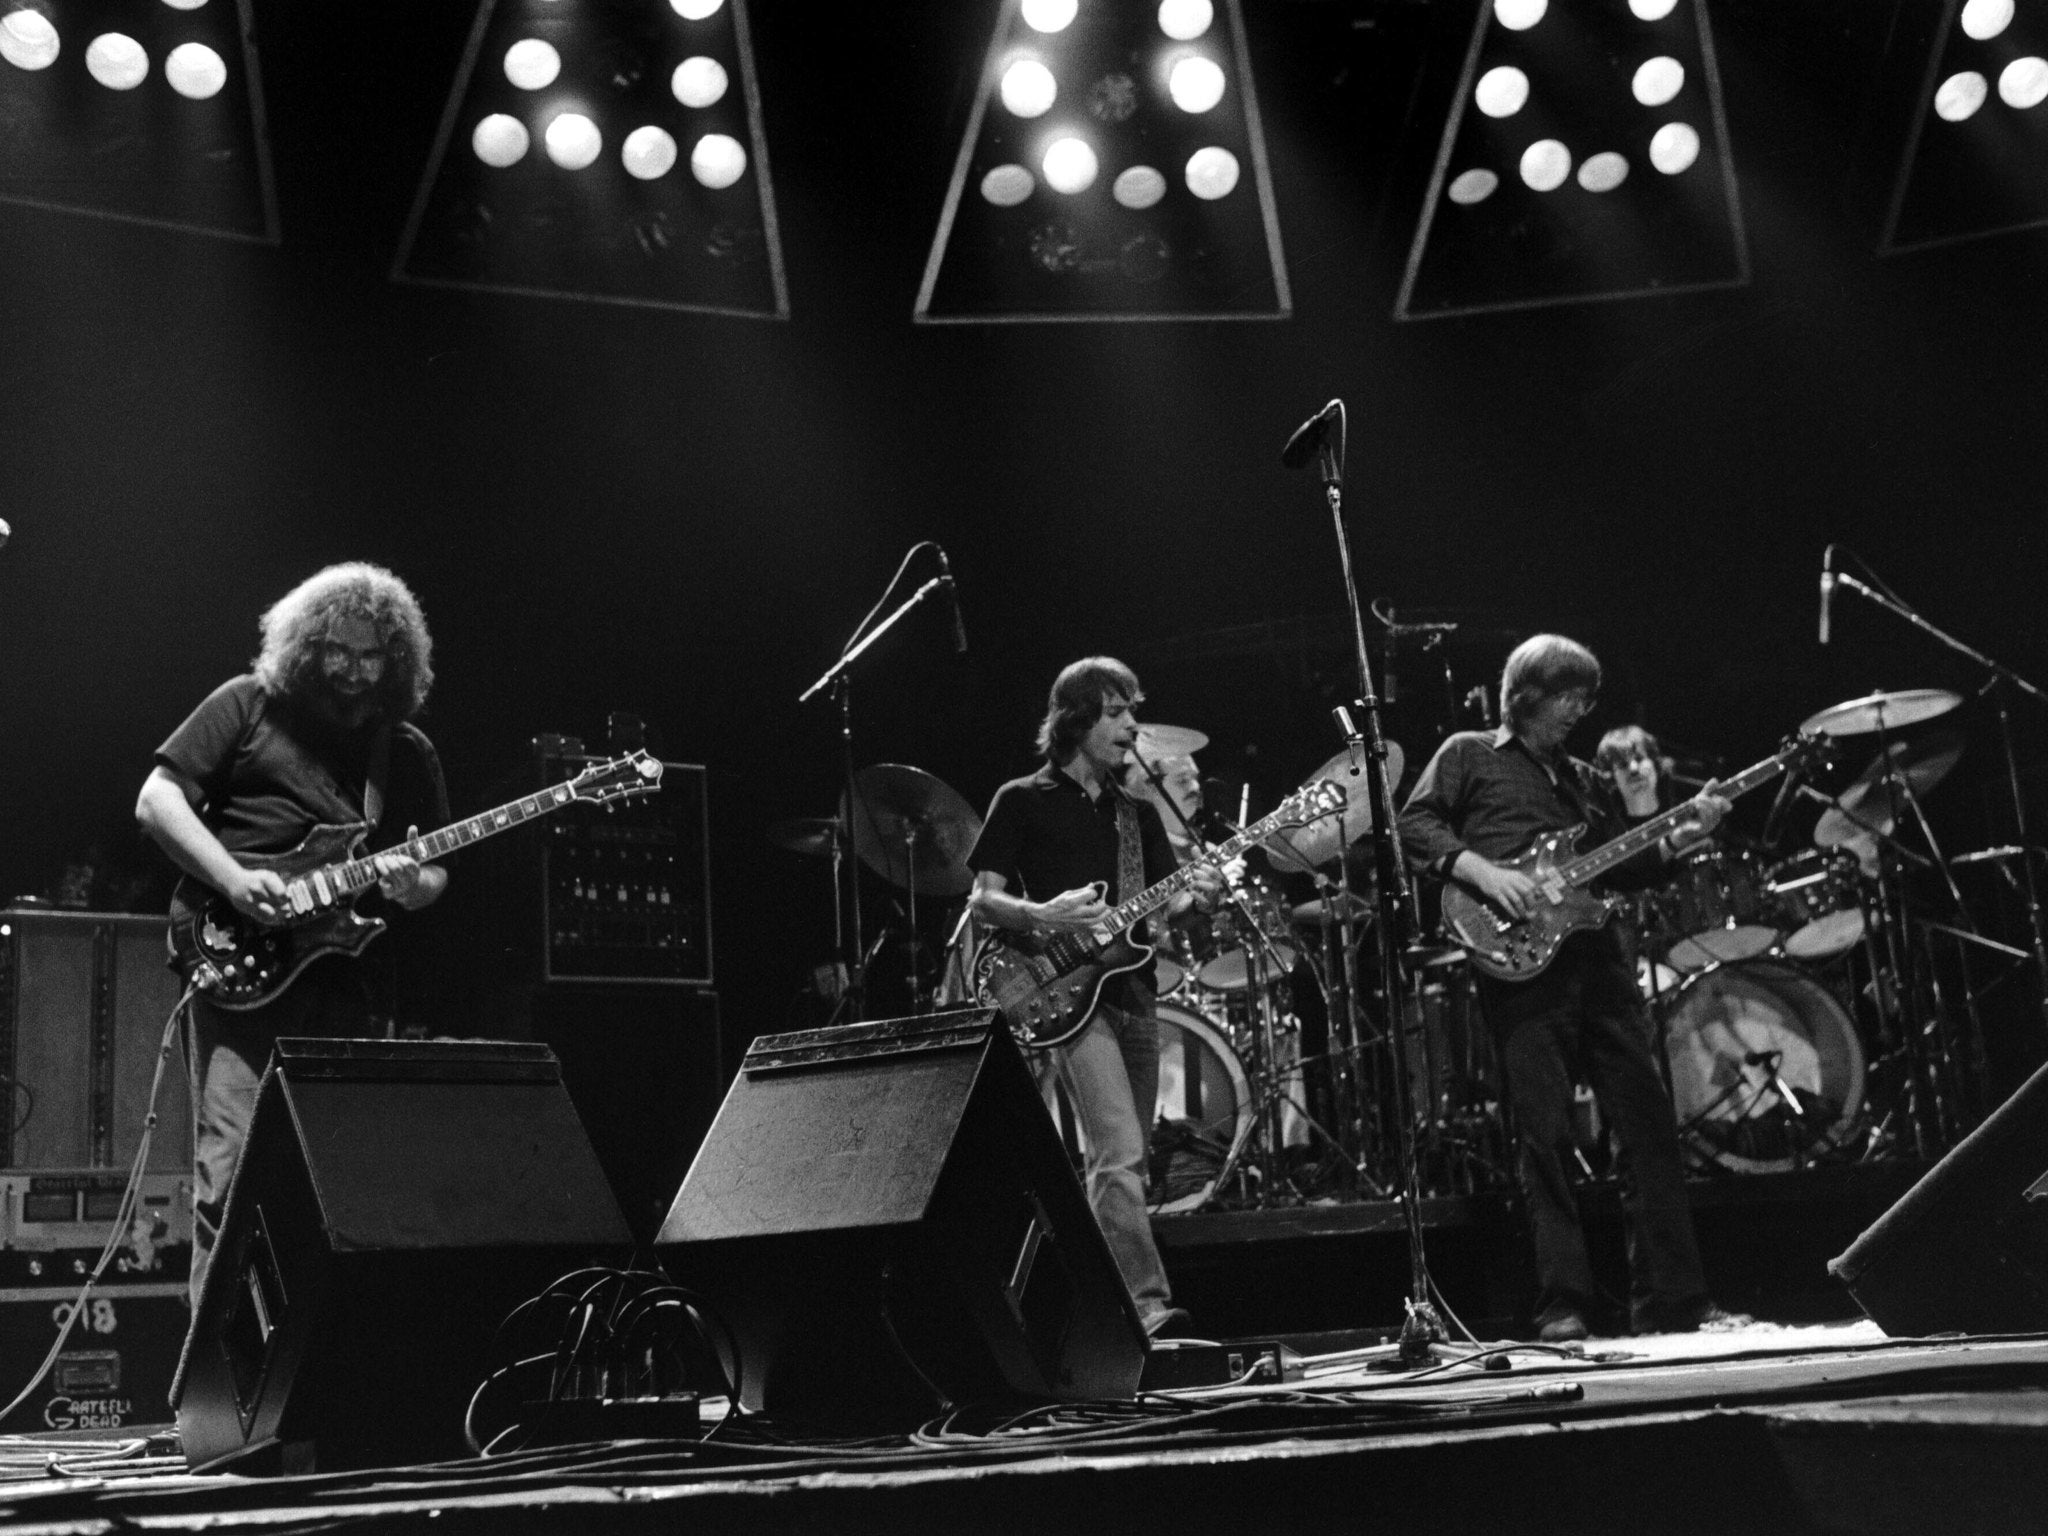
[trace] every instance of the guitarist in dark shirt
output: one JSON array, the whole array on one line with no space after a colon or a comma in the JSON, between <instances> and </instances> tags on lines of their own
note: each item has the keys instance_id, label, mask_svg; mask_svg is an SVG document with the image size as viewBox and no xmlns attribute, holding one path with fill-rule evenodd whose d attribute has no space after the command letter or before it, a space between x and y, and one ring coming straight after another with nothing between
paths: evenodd
<instances>
[{"instance_id":1,"label":"guitarist in dark shirt","mask_svg":"<svg viewBox=\"0 0 2048 1536\"><path fill-rule=\"evenodd\" d=\"M137 820L188 877L225 896L238 913L260 924L274 924L283 917L284 878L237 857L289 852L317 825L373 821L372 847L401 841L422 822L432 827L448 820L446 789L432 744L408 721L422 707L432 680L430 639L421 609L404 582L383 568L353 562L319 571L271 607L262 619L263 647L250 672L216 688L162 745L137 801ZM277 998L257 1008L230 1011L195 993L188 1010L186 1040L195 1114L195 1235L190 1290L196 1302L271 1044L281 1035L361 1036L386 1034L391 1008L363 961L329 955L312 961ZM440 897L447 870L397 853L377 854L381 901L415 911Z\"/></svg>"},{"instance_id":2,"label":"guitarist in dark shirt","mask_svg":"<svg viewBox=\"0 0 2048 1536\"><path fill-rule=\"evenodd\" d=\"M1631 1278L1629 1326L1636 1333L1687 1331L1737 1321L1708 1297L1690 1216L1673 1111L1650 1052L1650 1029L1621 942L1611 926L1572 934L1541 973L1513 983L1477 974L1478 997L1502 1068L1516 1139L1516 1171L1532 1231L1539 1289L1535 1321L1545 1342L1586 1338L1596 1290L1568 1171L1574 1077L1589 1084L1618 1142ZM1419 779L1400 818L1403 845L1417 872L1463 883L1513 917L1522 918L1546 897L1535 879L1505 865L1541 834L1585 823L1589 848L1656 811L1654 786L1620 806L1590 766L1564 753L1565 740L1593 705L1602 673L1588 649L1560 635L1537 635L1515 649L1502 672L1500 730L1456 733L1445 741ZM1730 807L1710 786L1692 802L1689 841L1711 832ZM1648 850L1617 870L1624 884L1652 879L1674 848Z\"/></svg>"},{"instance_id":3,"label":"guitarist in dark shirt","mask_svg":"<svg viewBox=\"0 0 2048 1536\"><path fill-rule=\"evenodd\" d=\"M1022 934L1087 928L1118 903L1173 873L1176 862L1157 808L1120 789L1121 770L1137 739L1136 705L1143 699L1134 673L1111 657L1090 657L1064 668L1053 687L1036 745L1047 761L1038 772L1000 787L968 863L977 873L970 907L979 921ZM1088 1141L1086 1182L1088 1197L1149 1336L1184 1327L1188 1314L1172 1304L1170 1286L1153 1239L1147 1207L1148 1138L1157 1095L1159 1042L1149 968L1111 978L1085 1026L1067 1042L1032 1055L1040 1079L1058 1078ZM1204 865L1194 870L1192 890L1176 895L1164 915L1214 906L1222 891L1222 876Z\"/></svg>"}]
</instances>

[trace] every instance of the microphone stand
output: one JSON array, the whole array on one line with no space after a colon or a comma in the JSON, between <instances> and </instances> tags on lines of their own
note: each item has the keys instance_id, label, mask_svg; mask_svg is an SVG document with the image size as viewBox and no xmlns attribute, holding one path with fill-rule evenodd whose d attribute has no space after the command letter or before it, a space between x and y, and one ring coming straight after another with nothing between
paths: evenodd
<instances>
[{"instance_id":1,"label":"microphone stand","mask_svg":"<svg viewBox=\"0 0 2048 1536\"><path fill-rule=\"evenodd\" d=\"M1402 953L1406 936L1415 931L1415 905L1395 822L1380 701L1375 690L1342 499L1342 471L1347 421L1341 400L1317 445L1318 471L1332 519L1352 627L1368 789L1372 803L1372 838L1376 864L1381 1000L1392 1052L1393 1099L1399 1127L1401 1195L1410 1255L1410 1293L1395 1355L1373 1363L1377 1369L1406 1371L1428 1368L1438 1362L1437 1346L1449 1337L1434 1307L1422 1226L1416 1140L1417 1129L1402 1021L1395 1015L1406 989Z\"/></svg>"},{"instance_id":2,"label":"microphone stand","mask_svg":"<svg viewBox=\"0 0 2048 1536\"><path fill-rule=\"evenodd\" d=\"M1880 591L1846 571L1835 572L1836 584L1860 594L1982 668L1989 676L1988 688L1998 720L2017 843L2028 847L2026 816L2004 688L2016 689L2047 705L2048 693L2017 673L1941 629L1889 593ZM2048 1033L2048 932L2033 858L2022 859L2023 876L2021 892L2027 915L2037 982L2037 1004L2043 1023L2044 1033Z\"/></svg>"},{"instance_id":3,"label":"microphone stand","mask_svg":"<svg viewBox=\"0 0 2048 1536\"><path fill-rule=\"evenodd\" d=\"M839 1007L850 1009L850 1023L864 1020L866 961L864 952L858 850L853 833L855 812L859 803L854 770L851 671L852 665L899 620L945 583L942 576L928 580L855 643L851 641L836 663L806 688L796 701L801 705L829 686L833 688L839 706L840 742L846 801L846 836L855 851L848 888L849 930L840 936L840 959L847 968L846 990L842 994ZM913 930L911 938L914 965L917 936Z\"/></svg>"}]
</instances>

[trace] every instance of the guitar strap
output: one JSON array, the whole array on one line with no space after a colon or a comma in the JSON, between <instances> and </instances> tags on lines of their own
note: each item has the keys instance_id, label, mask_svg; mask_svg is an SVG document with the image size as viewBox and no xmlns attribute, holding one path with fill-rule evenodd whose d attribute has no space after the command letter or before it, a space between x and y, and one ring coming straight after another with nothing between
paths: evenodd
<instances>
[{"instance_id":1,"label":"guitar strap","mask_svg":"<svg viewBox=\"0 0 2048 1536\"><path fill-rule=\"evenodd\" d=\"M1143 853L1139 817L1132 801L1120 791L1114 791L1118 796L1115 807L1118 836L1117 887L1112 905L1120 905L1145 889Z\"/></svg>"},{"instance_id":2,"label":"guitar strap","mask_svg":"<svg viewBox=\"0 0 2048 1536\"><path fill-rule=\"evenodd\" d=\"M392 728L386 724L380 726L372 742L367 765L363 798L364 815L367 824L366 837L374 835L384 811L390 759Z\"/></svg>"}]
</instances>

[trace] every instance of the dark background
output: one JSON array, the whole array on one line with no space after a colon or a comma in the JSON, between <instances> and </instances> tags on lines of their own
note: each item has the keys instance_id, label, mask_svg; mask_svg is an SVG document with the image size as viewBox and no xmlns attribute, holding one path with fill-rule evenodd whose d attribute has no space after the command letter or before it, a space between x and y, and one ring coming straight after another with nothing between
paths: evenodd
<instances>
[{"instance_id":1,"label":"dark background","mask_svg":"<svg viewBox=\"0 0 2048 1536\"><path fill-rule=\"evenodd\" d=\"M1815 645L1815 586L1823 545L1841 540L1933 621L2037 679L2048 679L2040 628L2044 235L2036 230L1883 260L1873 254L1932 7L1863 0L1713 0L1754 281L1734 290L1397 325L1392 302L1473 11L1465 4L1250 3L1248 22L1296 311L1286 322L914 328L909 315L996 6L933 0L861 8L759 4L752 16L794 316L783 324L394 286L385 278L471 19L467 4L257 2L254 15L277 163L283 242L277 249L0 204L0 509L15 531L0 561L0 890L41 893L89 849L109 888L148 866L130 812L153 747L209 688L247 663L259 610L323 562L366 557L401 571L428 607L441 678L425 724L442 751L458 815L476 811L541 730L602 740L609 710L644 715L661 756L709 765L717 965L728 1043L813 1016L794 1001L832 942L826 867L770 846L768 823L831 810L837 773L833 712L796 704L918 538L944 542L958 577L973 649L955 658L940 608L914 615L863 660L856 695L857 758L919 765L982 807L1001 779L1030 768L1029 738L1056 668L1094 650L1123 656L1147 682L1146 715L1210 732L1204 766L1266 808L1337 748L1324 711L1350 692L1335 541L1314 480L1277 464L1286 434L1331 395L1349 403L1348 507L1364 593L1408 616L1463 620L1449 654L1458 691L1490 683L1514 638L1551 627L1591 642L1609 666L1603 705L1578 746L1625 718L1740 768L1821 706L1877 688L1975 687L1974 669L1868 602L1838 594L1833 646ZM449 910L424 925L408 961L419 1023L489 1033L469 981L458 862ZM1968 710L1965 760L1930 805L1950 852L2007 836L1992 721ZM1390 726L1415 771L1449 721L1417 701L1442 678L1408 656ZM2022 700L2014 711L2023 768L2041 762L2048 713ZM2021 1013L1994 1051L2031 1060L2039 1027ZM1849 744L1838 778L1869 760L1869 742Z\"/></svg>"}]
</instances>

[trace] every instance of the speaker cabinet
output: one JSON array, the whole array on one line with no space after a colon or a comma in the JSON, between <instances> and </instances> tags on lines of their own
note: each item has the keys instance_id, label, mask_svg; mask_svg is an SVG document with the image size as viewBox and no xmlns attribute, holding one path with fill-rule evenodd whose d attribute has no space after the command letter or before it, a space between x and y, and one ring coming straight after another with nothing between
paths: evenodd
<instances>
[{"instance_id":1,"label":"speaker cabinet","mask_svg":"<svg viewBox=\"0 0 2048 1536\"><path fill-rule=\"evenodd\" d=\"M1867 1315L1894 1337L1916 1336L1939 1332L1992 1333L2048 1331L2048 1067L2043 1067L1827 1266L1845 1284Z\"/></svg>"},{"instance_id":2,"label":"speaker cabinet","mask_svg":"<svg viewBox=\"0 0 2048 1536\"><path fill-rule=\"evenodd\" d=\"M990 1009L972 1010L756 1039L660 1231L659 1252L673 1277L706 1297L739 1334L742 1400L784 1418L838 1433L905 1429L936 1413L943 1401L1133 1397L1146 1346L1130 1296L1016 1046Z\"/></svg>"},{"instance_id":3,"label":"speaker cabinet","mask_svg":"<svg viewBox=\"0 0 2048 1536\"><path fill-rule=\"evenodd\" d=\"M494 1332L511 1309L583 1263L623 1259L630 1238L548 1051L530 1043L283 1039L266 1073L171 1398L188 1459L196 1470L295 1471L406 1464L467 1454L462 1421L472 1392L496 1365Z\"/></svg>"}]
</instances>

